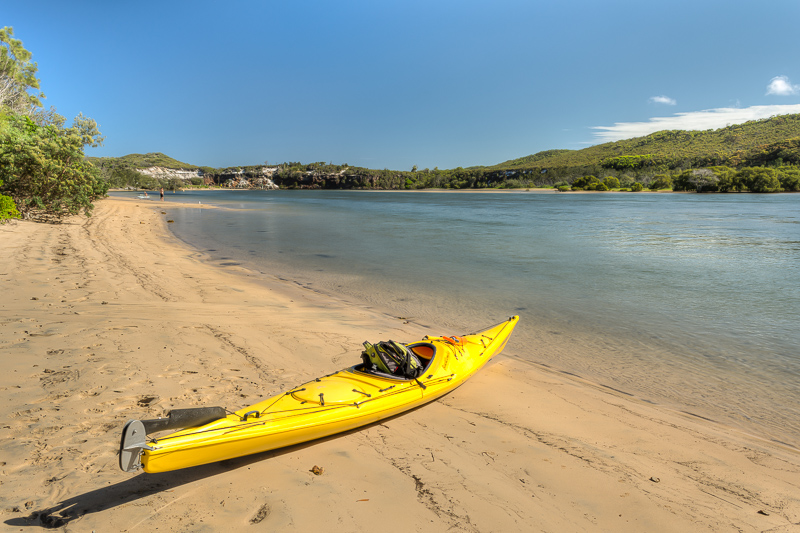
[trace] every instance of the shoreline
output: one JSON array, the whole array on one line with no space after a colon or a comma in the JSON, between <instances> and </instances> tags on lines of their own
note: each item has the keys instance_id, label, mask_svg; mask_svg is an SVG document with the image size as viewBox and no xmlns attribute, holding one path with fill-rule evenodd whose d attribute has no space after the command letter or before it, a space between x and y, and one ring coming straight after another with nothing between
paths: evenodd
<instances>
[{"instance_id":1,"label":"shoreline","mask_svg":"<svg viewBox=\"0 0 800 533\"><path fill-rule=\"evenodd\" d=\"M160 204L112 197L99 202L92 218L75 218L58 227L23 222L0 227L8 252L0 260L0 279L5 280L0 345L8 355L0 363L0 391L7 407L2 418L2 522L19 527L58 523L82 529L132 530L141 525L171 531L194 529L228 530L259 522L272 529L318 529L337 521L346 530L379 528L394 520L418 531L563 530L638 531L687 531L703 525L713 530L776 531L800 523L800 452L717 424L628 398L623 394L517 359L514 353L503 354L450 395L405 415L322 441L163 475L131 475L120 472L115 460L120 430L127 419L162 416L168 409L210 404L236 408L357 362L363 339L414 341L426 334L462 333L433 330L322 295L293 283L232 267L213 266L169 232ZM308 471L316 464L326 469L320 477Z\"/></svg>"},{"instance_id":2,"label":"shoreline","mask_svg":"<svg viewBox=\"0 0 800 533\"><path fill-rule=\"evenodd\" d=\"M685 194L720 195L766 195L800 194L798 191L784 191L769 193L762 193L747 191L731 191L727 192L711 191L699 193L695 191L678 191L662 189L656 190L646 189L638 192L615 190L602 191L586 190L566 191L562 193L554 188L542 188L533 187L529 188L497 189L488 188L476 189L361 189L277 189L283 191L295 190L300 191L306 190L317 191L323 191L327 190L334 191L378 192L413 193L480 193L493 194L516 193L533 193L537 194L548 193L573 194L602 194L607 193L642 194ZM201 192L206 191L265 191L269 189L246 188L206 187L208 188L195 188L181 189L181 191ZM145 190L109 189L109 192L126 193L135 193Z\"/></svg>"}]
</instances>

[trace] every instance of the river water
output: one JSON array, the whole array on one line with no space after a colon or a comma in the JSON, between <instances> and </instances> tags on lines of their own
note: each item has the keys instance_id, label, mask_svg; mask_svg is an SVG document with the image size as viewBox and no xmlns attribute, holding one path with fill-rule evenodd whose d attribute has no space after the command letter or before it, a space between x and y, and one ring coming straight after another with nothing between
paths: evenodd
<instances>
[{"instance_id":1,"label":"river water","mask_svg":"<svg viewBox=\"0 0 800 533\"><path fill-rule=\"evenodd\" d=\"M800 194L603 194L331 191L196 191L165 195L173 233L220 264L238 263L270 276L277 276L448 332L465 333L518 313L522 319L505 353L576 375L654 403L663 404L800 448ZM200 201L223 209L180 209L180 204Z\"/></svg>"}]
</instances>

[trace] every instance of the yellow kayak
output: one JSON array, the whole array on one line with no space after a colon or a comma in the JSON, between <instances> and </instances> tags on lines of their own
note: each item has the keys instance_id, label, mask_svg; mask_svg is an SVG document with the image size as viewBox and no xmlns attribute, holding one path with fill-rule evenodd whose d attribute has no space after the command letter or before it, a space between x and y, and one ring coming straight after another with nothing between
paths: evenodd
<instances>
[{"instance_id":1,"label":"yellow kayak","mask_svg":"<svg viewBox=\"0 0 800 533\"><path fill-rule=\"evenodd\" d=\"M366 360L362 363L314 380L230 414L221 408L203 408L172 411L168 418L146 421L132 420L124 427L120 450L120 465L123 470L133 472L141 469L149 473L164 472L228 459L293 445L360 427L387 418L436 399L456 388L503 349L519 318L513 317L480 333L449 337L425 337L422 341L401 345L416 356L419 365L417 377L396 376L379 371ZM178 427L184 428L162 437L147 439L148 434Z\"/></svg>"}]
</instances>

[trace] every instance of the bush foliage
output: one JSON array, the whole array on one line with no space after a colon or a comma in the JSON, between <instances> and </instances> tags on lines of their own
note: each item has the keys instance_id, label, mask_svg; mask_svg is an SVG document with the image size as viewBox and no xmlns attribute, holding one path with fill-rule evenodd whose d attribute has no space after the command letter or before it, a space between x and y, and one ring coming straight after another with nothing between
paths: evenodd
<instances>
[{"instance_id":1,"label":"bush foliage","mask_svg":"<svg viewBox=\"0 0 800 533\"><path fill-rule=\"evenodd\" d=\"M11 115L7 117L8 124L0 140L0 175L7 177L2 189L12 197L22 217L38 220L56 221L64 216L82 213L89 215L93 207L93 201L107 192L107 183L100 179L99 172L83 156L86 130L79 126L65 128L50 124L44 126L36 125L29 116Z\"/></svg>"},{"instance_id":2,"label":"bush foliage","mask_svg":"<svg viewBox=\"0 0 800 533\"><path fill-rule=\"evenodd\" d=\"M0 194L0 224L7 222L10 219L20 218L20 215L15 203L11 197ZM3 182L4 181L0 180L0 190L2 190Z\"/></svg>"},{"instance_id":3,"label":"bush foliage","mask_svg":"<svg viewBox=\"0 0 800 533\"><path fill-rule=\"evenodd\" d=\"M79 114L71 127L64 127L65 120L52 109L43 112L40 99L45 96L39 92L39 81L36 77L37 65L31 61L31 53L24 49L21 41L13 38L13 28L0 28L0 127L0 174L4 179L0 184L0 221L19 216L38 220L59 221L62 217L82 212L89 215L93 206L92 201L106 193L108 186L91 163L84 158L84 146L99 146L103 139L94 120Z\"/></svg>"}]
</instances>

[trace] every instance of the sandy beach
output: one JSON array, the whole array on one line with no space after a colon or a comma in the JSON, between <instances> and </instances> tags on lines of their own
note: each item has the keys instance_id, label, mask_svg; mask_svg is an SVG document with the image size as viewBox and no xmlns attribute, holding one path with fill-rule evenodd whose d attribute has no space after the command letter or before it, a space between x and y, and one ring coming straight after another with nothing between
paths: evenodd
<instances>
[{"instance_id":1,"label":"sandy beach","mask_svg":"<svg viewBox=\"0 0 800 533\"><path fill-rule=\"evenodd\" d=\"M120 430L127 420L164 416L170 409L215 404L234 410L308 380L358 362L362 340L416 341L428 334L458 334L466 331L432 331L413 323L327 297L299 285L234 266L216 266L172 236L158 202L115 198L99 201L92 218L74 218L58 226L20 222L1 226L0 299L0 510L3 531L56 526L68 531L235 531L246 527L266 531L604 531L627 532L656 531L800 531L800 452L685 413L637 401L621 393L544 366L527 363L511 350L501 355L454 393L412 412L356 431L295 447L165 474L126 474L117 467ZM486 316L486 327L507 317ZM324 468L321 476L310 472L315 465Z\"/></svg>"}]
</instances>

